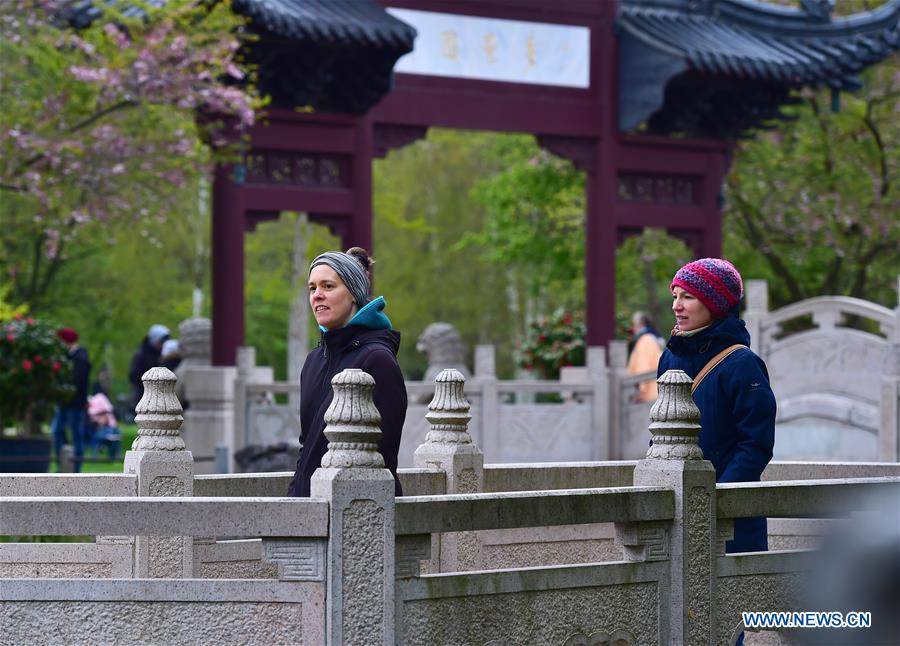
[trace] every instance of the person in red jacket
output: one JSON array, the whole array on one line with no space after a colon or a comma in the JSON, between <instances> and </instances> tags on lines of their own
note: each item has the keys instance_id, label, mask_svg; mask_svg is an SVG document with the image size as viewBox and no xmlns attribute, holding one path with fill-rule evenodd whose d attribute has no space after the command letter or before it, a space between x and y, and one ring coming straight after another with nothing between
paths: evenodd
<instances>
[{"instance_id":1,"label":"person in red jacket","mask_svg":"<svg viewBox=\"0 0 900 646\"><path fill-rule=\"evenodd\" d=\"M391 322L384 312L386 303L383 297L370 298L370 271L373 261L363 249L355 247L345 252L333 251L320 254L310 265L308 284L310 305L321 331L320 345L308 355L301 372L300 433L301 450L295 473L288 491L289 496L306 497L310 496L310 480L327 449L324 415L334 397L330 379L348 367L361 369L374 377L373 401L381 416L381 435L379 449L387 467L395 477L395 495L403 495L396 473L401 435L407 409L407 396L405 383L396 358L401 335L392 329Z\"/></svg>"}]
</instances>

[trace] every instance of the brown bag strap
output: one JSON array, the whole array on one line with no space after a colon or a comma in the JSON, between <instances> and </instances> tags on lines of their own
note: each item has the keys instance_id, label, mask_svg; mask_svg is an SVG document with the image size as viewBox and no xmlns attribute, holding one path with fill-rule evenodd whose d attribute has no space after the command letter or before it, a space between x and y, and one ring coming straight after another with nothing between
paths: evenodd
<instances>
[{"instance_id":1,"label":"brown bag strap","mask_svg":"<svg viewBox=\"0 0 900 646\"><path fill-rule=\"evenodd\" d=\"M747 346L740 344L735 344L723 350L712 358L695 377L692 384L691 390L692 396L704 378L713 370L725 359L734 352Z\"/></svg>"}]
</instances>

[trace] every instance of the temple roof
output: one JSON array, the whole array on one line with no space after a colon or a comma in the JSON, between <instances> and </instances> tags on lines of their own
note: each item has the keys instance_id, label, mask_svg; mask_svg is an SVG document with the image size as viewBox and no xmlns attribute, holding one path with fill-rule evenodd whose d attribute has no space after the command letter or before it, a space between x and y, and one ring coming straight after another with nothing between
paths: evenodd
<instances>
[{"instance_id":1,"label":"temple roof","mask_svg":"<svg viewBox=\"0 0 900 646\"><path fill-rule=\"evenodd\" d=\"M273 105L283 107L308 106L323 112L364 113L390 91L393 79L393 67L397 59L412 50L416 33L415 29L390 15L373 0L233 0L233 10L251 19L250 29L261 38L249 48L248 60L258 66L260 88L271 96Z\"/></svg>"},{"instance_id":2,"label":"temple roof","mask_svg":"<svg viewBox=\"0 0 900 646\"><path fill-rule=\"evenodd\" d=\"M364 113L390 91L395 61L412 50L416 33L415 29L389 14L374 0L231 0L235 13L250 18L249 31L260 37L245 49L245 59L258 66L260 90L272 98L272 104L279 107L308 107L325 112ZM115 2L121 0L75 0L69 4L67 18L74 27L84 27L101 15L93 2ZM127 14L140 15L141 9L127 6L122 0ZM161 6L166 0L146 0L150 4Z\"/></svg>"},{"instance_id":3,"label":"temple roof","mask_svg":"<svg viewBox=\"0 0 900 646\"><path fill-rule=\"evenodd\" d=\"M255 26L284 37L317 41L364 44L380 48L411 48L416 33L413 28L389 14L373 0L232 0L235 11L251 18Z\"/></svg>"},{"instance_id":4,"label":"temple roof","mask_svg":"<svg viewBox=\"0 0 900 646\"><path fill-rule=\"evenodd\" d=\"M621 0L617 23L620 39L620 129L629 130L646 121L649 130L666 133L680 131L699 136L733 136L778 115L778 107L791 101L790 90L806 86L851 90L859 89L858 73L900 48L900 0L889 0L876 10L841 18L831 18L829 0L801 0L801 8L791 8L750 0Z\"/></svg>"}]
</instances>

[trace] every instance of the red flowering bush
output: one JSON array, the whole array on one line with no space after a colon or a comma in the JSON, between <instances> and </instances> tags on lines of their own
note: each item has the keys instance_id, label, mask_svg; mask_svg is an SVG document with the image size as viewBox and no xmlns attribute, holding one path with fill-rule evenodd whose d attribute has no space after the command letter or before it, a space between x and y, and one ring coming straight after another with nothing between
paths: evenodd
<instances>
[{"instance_id":1,"label":"red flowering bush","mask_svg":"<svg viewBox=\"0 0 900 646\"><path fill-rule=\"evenodd\" d=\"M519 363L521 367L535 372L544 379L558 379L561 366L581 366L585 365L586 327L583 314L566 312L558 309L551 317L530 323L526 340L521 347Z\"/></svg>"},{"instance_id":2,"label":"red flowering bush","mask_svg":"<svg viewBox=\"0 0 900 646\"><path fill-rule=\"evenodd\" d=\"M66 345L58 338L55 327L44 321L24 317L20 314L9 320L0 321L0 429L12 423L28 431L36 428L36 422L50 414L54 405L69 400L73 393L71 366Z\"/></svg>"}]
</instances>

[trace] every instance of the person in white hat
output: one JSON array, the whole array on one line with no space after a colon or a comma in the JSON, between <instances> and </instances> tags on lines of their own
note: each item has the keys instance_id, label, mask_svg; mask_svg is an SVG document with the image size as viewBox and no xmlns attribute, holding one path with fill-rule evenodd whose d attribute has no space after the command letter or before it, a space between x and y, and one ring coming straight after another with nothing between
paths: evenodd
<instances>
[{"instance_id":1,"label":"person in white hat","mask_svg":"<svg viewBox=\"0 0 900 646\"><path fill-rule=\"evenodd\" d=\"M163 345L170 336L169 328L161 324L154 324L149 329L140 346L132 358L129 371L129 380L132 386L132 407L136 406L143 394L142 376L149 369L160 365L160 358Z\"/></svg>"}]
</instances>

